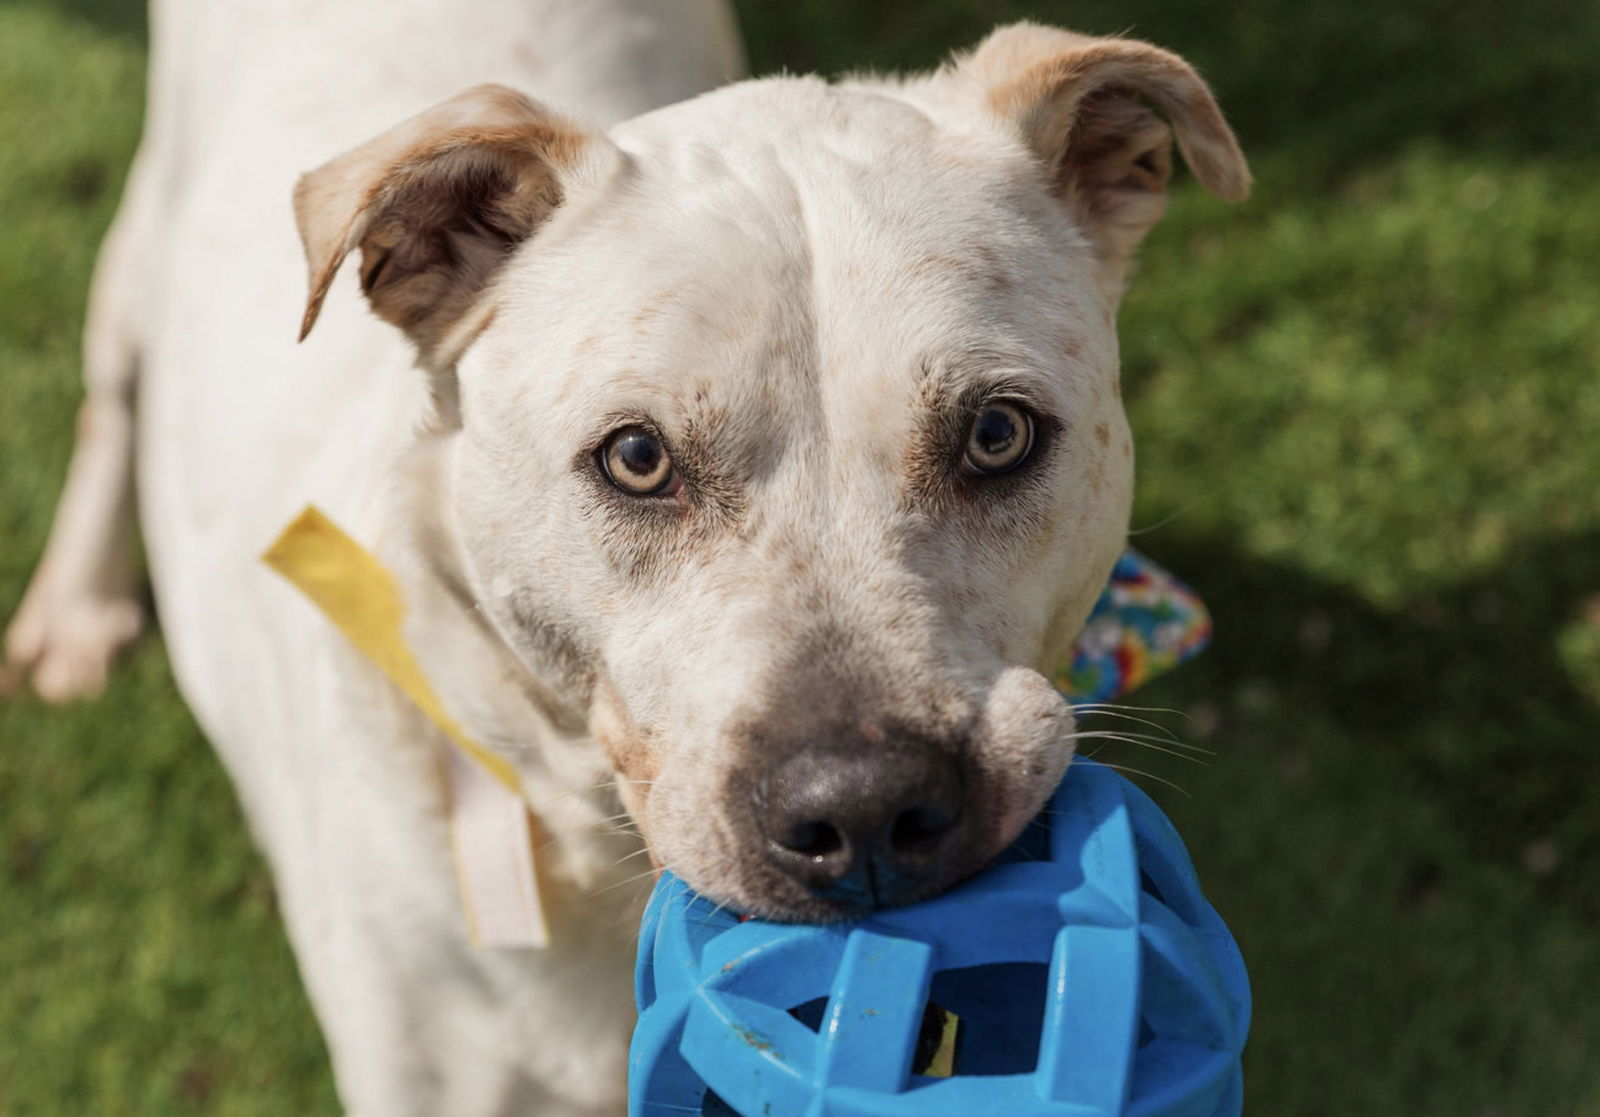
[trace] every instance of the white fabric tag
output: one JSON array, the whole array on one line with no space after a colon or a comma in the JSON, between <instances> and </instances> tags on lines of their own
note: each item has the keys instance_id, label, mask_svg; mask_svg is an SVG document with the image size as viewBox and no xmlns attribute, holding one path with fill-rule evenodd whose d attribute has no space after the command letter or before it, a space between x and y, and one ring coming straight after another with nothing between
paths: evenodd
<instances>
[{"instance_id":1,"label":"white fabric tag","mask_svg":"<svg viewBox=\"0 0 1600 1117\"><path fill-rule=\"evenodd\" d=\"M549 931L544 916L535 868L531 820L526 802L458 748L446 745L450 801L450 818L458 878L473 940L479 947L513 947L542 948L549 944Z\"/></svg>"}]
</instances>

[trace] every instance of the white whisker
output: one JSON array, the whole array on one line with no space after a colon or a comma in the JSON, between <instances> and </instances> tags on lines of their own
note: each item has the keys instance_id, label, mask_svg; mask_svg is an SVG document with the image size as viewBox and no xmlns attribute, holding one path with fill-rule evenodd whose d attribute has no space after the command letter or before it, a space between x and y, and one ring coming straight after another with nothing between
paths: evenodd
<instances>
[{"instance_id":1,"label":"white whisker","mask_svg":"<svg viewBox=\"0 0 1600 1117\"><path fill-rule=\"evenodd\" d=\"M1152 719L1145 718L1118 710L1094 710L1083 714L1079 720L1101 717L1110 718L1142 724L1160 731L1165 736L1178 743L1183 743L1170 728ZM1201 746L1190 746L1197 748Z\"/></svg>"},{"instance_id":2,"label":"white whisker","mask_svg":"<svg viewBox=\"0 0 1600 1117\"><path fill-rule=\"evenodd\" d=\"M1154 532L1168 525L1191 510L1198 504L1208 498L1210 494L1206 494L1191 500L1155 523L1140 528L1130 529L1127 534L1130 538Z\"/></svg>"},{"instance_id":3,"label":"white whisker","mask_svg":"<svg viewBox=\"0 0 1600 1117\"><path fill-rule=\"evenodd\" d=\"M1192 722L1192 716L1183 710L1167 707L1154 707L1104 702L1089 702L1087 703L1071 703L1074 710L1082 712L1109 710L1154 714L1171 714Z\"/></svg>"},{"instance_id":4,"label":"white whisker","mask_svg":"<svg viewBox=\"0 0 1600 1117\"><path fill-rule=\"evenodd\" d=\"M589 897L595 897L616 889L636 884L647 879L654 878L657 871L652 867L644 872L587 893Z\"/></svg>"},{"instance_id":5,"label":"white whisker","mask_svg":"<svg viewBox=\"0 0 1600 1117\"><path fill-rule=\"evenodd\" d=\"M1115 741L1165 754L1204 767L1211 767L1207 761L1189 753L1156 742L1160 739L1151 738L1147 735L1118 733L1111 731L1087 731L1068 735L1067 740L1077 740L1094 739Z\"/></svg>"},{"instance_id":6,"label":"white whisker","mask_svg":"<svg viewBox=\"0 0 1600 1117\"><path fill-rule=\"evenodd\" d=\"M627 861L649 853L650 851L648 847L643 847L619 858L614 862L614 866L619 865Z\"/></svg>"},{"instance_id":7,"label":"white whisker","mask_svg":"<svg viewBox=\"0 0 1600 1117\"><path fill-rule=\"evenodd\" d=\"M1097 760L1104 767L1129 775L1147 777L1167 786L1188 798L1192 798L1191 793L1170 780L1150 772L1125 766L1113 764L1107 761ZM1097 754L1090 754L1089 758L1096 759Z\"/></svg>"}]
</instances>

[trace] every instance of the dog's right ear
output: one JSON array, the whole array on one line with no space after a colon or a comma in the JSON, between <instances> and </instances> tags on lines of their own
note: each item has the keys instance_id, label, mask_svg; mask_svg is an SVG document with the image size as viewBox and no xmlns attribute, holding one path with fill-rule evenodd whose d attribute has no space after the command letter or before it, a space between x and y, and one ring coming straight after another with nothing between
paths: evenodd
<instances>
[{"instance_id":1,"label":"dog's right ear","mask_svg":"<svg viewBox=\"0 0 1600 1117\"><path fill-rule=\"evenodd\" d=\"M1025 22L999 29L934 79L976 94L986 113L1002 121L1034 151L1057 192L1079 222L1095 253L1102 285L1113 295L1120 295L1139 243L1166 208L1173 133L1192 171L1207 190L1228 201L1241 201L1248 195L1251 181L1245 158L1205 82L1187 62L1168 51L1131 39L1093 37Z\"/></svg>"},{"instance_id":2,"label":"dog's right ear","mask_svg":"<svg viewBox=\"0 0 1600 1117\"><path fill-rule=\"evenodd\" d=\"M547 219L577 177L591 175L621 155L605 138L582 131L526 97L501 85L476 86L410 119L300 178L294 192L294 209L310 272L310 292L301 327L301 340L311 331L334 277L346 255L358 247L361 252L361 286L373 310L413 339L424 367L438 366L441 346L513 252Z\"/></svg>"}]
</instances>

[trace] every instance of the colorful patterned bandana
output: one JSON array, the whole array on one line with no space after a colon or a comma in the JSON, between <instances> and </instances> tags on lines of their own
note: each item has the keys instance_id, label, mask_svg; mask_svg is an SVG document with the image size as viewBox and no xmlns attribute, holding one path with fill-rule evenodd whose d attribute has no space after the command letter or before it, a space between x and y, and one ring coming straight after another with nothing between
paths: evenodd
<instances>
[{"instance_id":1,"label":"colorful patterned bandana","mask_svg":"<svg viewBox=\"0 0 1600 1117\"><path fill-rule=\"evenodd\" d=\"M1112 700L1199 653L1209 641L1212 628L1209 614L1194 591L1145 556L1129 548L1118 560L1107 586L1069 654L1059 664L1051 682L1075 705Z\"/></svg>"}]
</instances>

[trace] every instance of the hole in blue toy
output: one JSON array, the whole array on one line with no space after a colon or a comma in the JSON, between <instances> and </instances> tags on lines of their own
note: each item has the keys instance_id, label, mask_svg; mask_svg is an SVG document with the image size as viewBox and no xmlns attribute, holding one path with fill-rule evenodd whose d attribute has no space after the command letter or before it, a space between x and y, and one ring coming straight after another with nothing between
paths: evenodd
<instances>
[{"instance_id":1,"label":"hole in blue toy","mask_svg":"<svg viewBox=\"0 0 1600 1117\"><path fill-rule=\"evenodd\" d=\"M736 1111L711 1090L709 1088L705 1093L699 1111L702 1117L742 1117Z\"/></svg>"},{"instance_id":2,"label":"hole in blue toy","mask_svg":"<svg viewBox=\"0 0 1600 1117\"><path fill-rule=\"evenodd\" d=\"M944 1035L945 1013L944 1007L931 999L925 1007L912 1064L914 1072L920 1073L920 1069L934 1065ZM812 1031L819 1034L829 1006L829 997L825 995L789 1009L788 1014Z\"/></svg>"},{"instance_id":3,"label":"hole in blue toy","mask_svg":"<svg viewBox=\"0 0 1600 1117\"><path fill-rule=\"evenodd\" d=\"M825 995L789 1009L789 1014L814 1032L820 1032L821 1023L826 1013L829 997Z\"/></svg>"},{"instance_id":4,"label":"hole in blue toy","mask_svg":"<svg viewBox=\"0 0 1600 1117\"><path fill-rule=\"evenodd\" d=\"M961 1019L954 1069L956 1076L1027 1074L1036 1070L1048 982L1048 965L1041 963L1003 963L942 971L933 978L929 999Z\"/></svg>"},{"instance_id":5,"label":"hole in blue toy","mask_svg":"<svg viewBox=\"0 0 1600 1117\"><path fill-rule=\"evenodd\" d=\"M1141 867L1140 874L1140 882L1141 890L1159 902L1166 904L1166 900L1162 891L1151 876Z\"/></svg>"},{"instance_id":6,"label":"hole in blue toy","mask_svg":"<svg viewBox=\"0 0 1600 1117\"><path fill-rule=\"evenodd\" d=\"M1140 841L1136 848L1141 865L1140 880L1142 889L1165 906L1181 920L1192 927L1206 922L1204 901L1200 897L1191 871L1173 864L1170 851L1147 841Z\"/></svg>"},{"instance_id":7,"label":"hole in blue toy","mask_svg":"<svg viewBox=\"0 0 1600 1117\"><path fill-rule=\"evenodd\" d=\"M1048 808L1026 826L1015 842L1004 851L996 861L999 865L1023 862L1043 862L1051 860L1051 813Z\"/></svg>"}]
</instances>

